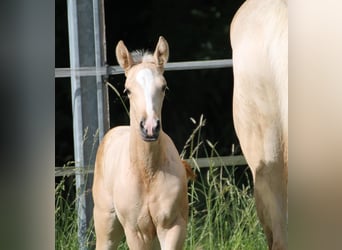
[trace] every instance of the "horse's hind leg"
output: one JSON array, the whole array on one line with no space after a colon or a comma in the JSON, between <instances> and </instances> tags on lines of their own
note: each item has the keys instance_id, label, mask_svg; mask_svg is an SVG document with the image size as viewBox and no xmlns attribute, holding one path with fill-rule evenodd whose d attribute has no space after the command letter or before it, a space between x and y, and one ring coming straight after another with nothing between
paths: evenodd
<instances>
[{"instance_id":1,"label":"horse's hind leg","mask_svg":"<svg viewBox=\"0 0 342 250\"><path fill-rule=\"evenodd\" d=\"M94 221L96 237L96 250L113 250L117 248L121 241L124 235L124 231L114 211L110 211L98 208L95 205L94 210Z\"/></svg>"},{"instance_id":2,"label":"horse's hind leg","mask_svg":"<svg viewBox=\"0 0 342 250\"><path fill-rule=\"evenodd\" d=\"M287 189L284 177L283 166L275 164L271 166L262 166L256 171L255 176L254 192L258 216L264 229L268 243L269 249L276 250L282 250L287 249L286 219L287 213Z\"/></svg>"},{"instance_id":3,"label":"horse's hind leg","mask_svg":"<svg viewBox=\"0 0 342 250\"><path fill-rule=\"evenodd\" d=\"M179 216L178 217L172 226L168 225L161 226L157 228L157 233L158 237L161 247L162 250L179 250L183 249L184 242L186 237L186 229L187 223L186 221L183 217Z\"/></svg>"}]
</instances>

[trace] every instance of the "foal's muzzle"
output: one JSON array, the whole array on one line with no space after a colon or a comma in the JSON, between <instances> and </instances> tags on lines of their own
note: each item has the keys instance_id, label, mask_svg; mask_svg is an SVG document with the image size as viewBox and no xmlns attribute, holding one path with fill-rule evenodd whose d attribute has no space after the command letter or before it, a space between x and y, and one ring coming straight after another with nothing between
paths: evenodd
<instances>
[{"instance_id":1,"label":"foal's muzzle","mask_svg":"<svg viewBox=\"0 0 342 250\"><path fill-rule=\"evenodd\" d=\"M142 119L140 122L140 130L142 138L145 141L155 141L158 139L161 128L160 121L159 119Z\"/></svg>"}]
</instances>

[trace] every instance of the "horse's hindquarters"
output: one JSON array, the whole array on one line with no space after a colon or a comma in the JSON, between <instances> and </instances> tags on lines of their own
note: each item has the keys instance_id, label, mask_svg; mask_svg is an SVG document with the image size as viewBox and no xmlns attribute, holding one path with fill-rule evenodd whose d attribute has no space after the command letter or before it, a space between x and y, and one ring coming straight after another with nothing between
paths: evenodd
<instances>
[{"instance_id":1,"label":"horse's hindquarters","mask_svg":"<svg viewBox=\"0 0 342 250\"><path fill-rule=\"evenodd\" d=\"M241 7L234 18L231 27L231 37L233 53L234 90L233 97L233 111L234 125L244 155L253 174L257 212L264 229L270 249L287 249L287 232L286 228L287 208L287 166L288 128L287 124L288 118L288 104L287 49L287 4L280 0L247 0Z\"/></svg>"}]
</instances>

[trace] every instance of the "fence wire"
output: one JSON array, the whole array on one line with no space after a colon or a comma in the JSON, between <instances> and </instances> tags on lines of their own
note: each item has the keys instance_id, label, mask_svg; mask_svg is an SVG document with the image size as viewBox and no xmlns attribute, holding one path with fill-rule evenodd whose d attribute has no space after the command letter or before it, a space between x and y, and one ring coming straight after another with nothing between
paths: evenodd
<instances>
[{"instance_id":1,"label":"fence wire","mask_svg":"<svg viewBox=\"0 0 342 250\"><path fill-rule=\"evenodd\" d=\"M103 67L92 67L68 68L55 68L55 78L61 78L74 76L80 76L113 75L122 74L124 73L123 69L119 66L107 66ZM211 60L193 61L175 62L171 62L166 64L165 69L167 71L194 70L205 69L210 69L225 68L232 67L232 59L220 59L216 60Z\"/></svg>"}]
</instances>

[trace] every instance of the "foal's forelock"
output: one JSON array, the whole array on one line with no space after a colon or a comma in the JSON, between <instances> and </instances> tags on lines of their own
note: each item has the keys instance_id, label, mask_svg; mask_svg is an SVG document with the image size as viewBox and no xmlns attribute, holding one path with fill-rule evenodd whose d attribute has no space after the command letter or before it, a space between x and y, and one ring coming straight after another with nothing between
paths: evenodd
<instances>
[{"instance_id":1,"label":"foal's forelock","mask_svg":"<svg viewBox=\"0 0 342 250\"><path fill-rule=\"evenodd\" d=\"M135 50L137 51L133 51L131 54L134 64L147 63L155 63L155 60L151 52L143 50Z\"/></svg>"}]
</instances>

